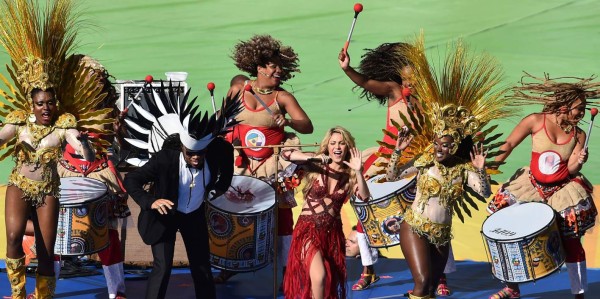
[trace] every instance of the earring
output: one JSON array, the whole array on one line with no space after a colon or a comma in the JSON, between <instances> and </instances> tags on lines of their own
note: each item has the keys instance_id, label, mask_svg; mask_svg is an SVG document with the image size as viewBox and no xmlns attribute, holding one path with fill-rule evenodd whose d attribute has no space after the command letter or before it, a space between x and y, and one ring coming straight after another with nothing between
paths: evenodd
<instances>
[{"instance_id":1,"label":"earring","mask_svg":"<svg viewBox=\"0 0 600 299\"><path fill-rule=\"evenodd\" d=\"M402 90L402 95L406 98L407 98L412 94L411 89L407 87L403 87Z\"/></svg>"},{"instance_id":2,"label":"earring","mask_svg":"<svg viewBox=\"0 0 600 299\"><path fill-rule=\"evenodd\" d=\"M455 155L458 149L458 146L456 146L456 143L451 143L452 147L450 150L450 154L454 155L454 153Z\"/></svg>"},{"instance_id":3,"label":"earring","mask_svg":"<svg viewBox=\"0 0 600 299\"><path fill-rule=\"evenodd\" d=\"M36 121L36 117L34 113L30 113L28 117L28 121L31 123L35 123Z\"/></svg>"}]
</instances>

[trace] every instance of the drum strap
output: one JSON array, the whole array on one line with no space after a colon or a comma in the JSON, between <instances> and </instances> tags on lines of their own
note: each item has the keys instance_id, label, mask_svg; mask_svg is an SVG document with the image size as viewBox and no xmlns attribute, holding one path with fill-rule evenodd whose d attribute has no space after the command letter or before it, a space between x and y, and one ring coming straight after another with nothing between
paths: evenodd
<instances>
[{"instance_id":1,"label":"drum strap","mask_svg":"<svg viewBox=\"0 0 600 299\"><path fill-rule=\"evenodd\" d=\"M267 160L268 159L264 159L257 161L259 162L257 166L253 167L252 168L251 164L249 160L247 164L247 169L249 170L252 175L252 176L256 176L256 172Z\"/></svg>"}]
</instances>

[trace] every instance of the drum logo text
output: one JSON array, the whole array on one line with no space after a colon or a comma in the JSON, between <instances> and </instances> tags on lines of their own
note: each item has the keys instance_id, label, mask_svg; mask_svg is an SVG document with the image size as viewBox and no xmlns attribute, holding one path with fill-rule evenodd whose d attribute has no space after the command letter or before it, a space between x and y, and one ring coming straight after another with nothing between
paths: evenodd
<instances>
[{"instance_id":1,"label":"drum logo text","mask_svg":"<svg viewBox=\"0 0 600 299\"><path fill-rule=\"evenodd\" d=\"M496 229L490 231L493 233L495 233L501 235L508 236L512 236L516 235L516 232L515 232L500 228L496 228Z\"/></svg>"}]
</instances>

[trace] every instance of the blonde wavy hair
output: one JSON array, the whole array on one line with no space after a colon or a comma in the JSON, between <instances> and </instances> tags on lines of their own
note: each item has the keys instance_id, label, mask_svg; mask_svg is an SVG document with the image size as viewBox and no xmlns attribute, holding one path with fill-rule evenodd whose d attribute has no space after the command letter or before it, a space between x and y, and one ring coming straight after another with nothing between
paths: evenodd
<instances>
[{"instance_id":1,"label":"blonde wavy hair","mask_svg":"<svg viewBox=\"0 0 600 299\"><path fill-rule=\"evenodd\" d=\"M328 144L333 134L337 133L342 135L343 140L346 142L347 147L347 151L345 156L343 160L349 162L351 157L350 149L355 148L356 146L355 139L348 130L340 126L336 126L328 130L325 135L320 144L319 148L315 151L315 155L319 155L324 154L329 156L330 154L328 151ZM306 179L306 184L302 191L305 198L317 178L321 175L321 171L312 171L307 174ZM356 187L357 179L353 170L346 165L344 163L341 170L349 175L349 183L345 186L344 190L351 190L355 185Z\"/></svg>"}]
</instances>

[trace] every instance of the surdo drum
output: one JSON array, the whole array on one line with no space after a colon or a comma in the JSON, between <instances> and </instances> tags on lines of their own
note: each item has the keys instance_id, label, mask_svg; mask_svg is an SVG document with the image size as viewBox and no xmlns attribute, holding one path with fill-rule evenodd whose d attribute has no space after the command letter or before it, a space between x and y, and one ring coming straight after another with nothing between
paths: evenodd
<instances>
[{"instance_id":1,"label":"surdo drum","mask_svg":"<svg viewBox=\"0 0 600 299\"><path fill-rule=\"evenodd\" d=\"M71 177L67 178L61 178L60 192L61 196L57 233L57 237L54 250L56 254L71 256L87 255L100 251L109 245L108 226L108 193L107 186L100 181L94 179L79 177Z\"/></svg>"},{"instance_id":2,"label":"surdo drum","mask_svg":"<svg viewBox=\"0 0 600 299\"><path fill-rule=\"evenodd\" d=\"M503 281L517 283L531 281L545 277L561 267L565 260L565 255L558 229L554 210L544 203L530 202L522 204L516 204L500 210L491 215L484 221L481 232L487 249L493 275Z\"/></svg>"},{"instance_id":3,"label":"surdo drum","mask_svg":"<svg viewBox=\"0 0 600 299\"><path fill-rule=\"evenodd\" d=\"M378 175L368 180L367 183L370 193L373 199L365 202L353 196L351 202L358 219L362 224L369 243L371 247L389 247L399 244L399 228L403 217L404 211L413 203L416 193L416 177L390 182L381 182L385 177L385 175Z\"/></svg>"},{"instance_id":4,"label":"surdo drum","mask_svg":"<svg viewBox=\"0 0 600 299\"><path fill-rule=\"evenodd\" d=\"M253 271L263 268L271 262L273 249L273 233L275 217L274 211L275 203L275 191L268 183L252 177L235 175L230 187L226 193L209 202L207 206L207 215L211 264L217 268L237 272L244 272Z\"/></svg>"}]
</instances>

